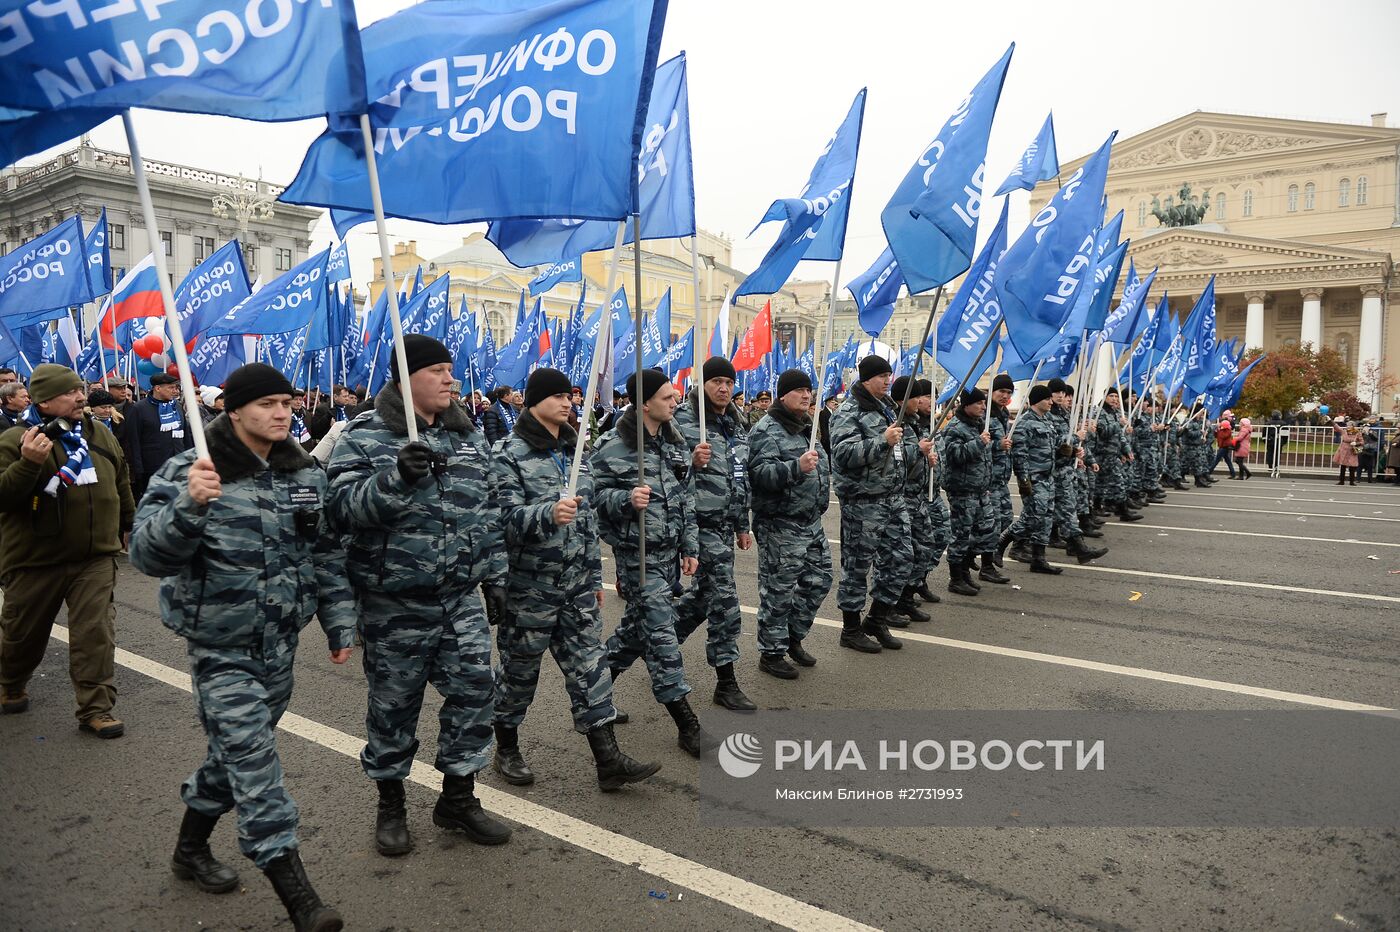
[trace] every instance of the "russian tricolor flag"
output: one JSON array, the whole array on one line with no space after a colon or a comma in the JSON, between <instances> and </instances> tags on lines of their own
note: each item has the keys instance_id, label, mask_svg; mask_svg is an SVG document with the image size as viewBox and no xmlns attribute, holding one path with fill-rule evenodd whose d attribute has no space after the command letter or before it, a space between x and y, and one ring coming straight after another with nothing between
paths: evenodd
<instances>
[{"instance_id":1,"label":"russian tricolor flag","mask_svg":"<svg viewBox=\"0 0 1400 932\"><path fill-rule=\"evenodd\" d=\"M111 297L112 304L108 314L116 325L139 318L163 317L165 312L153 255L148 254L139 264L130 269L116 286Z\"/></svg>"}]
</instances>

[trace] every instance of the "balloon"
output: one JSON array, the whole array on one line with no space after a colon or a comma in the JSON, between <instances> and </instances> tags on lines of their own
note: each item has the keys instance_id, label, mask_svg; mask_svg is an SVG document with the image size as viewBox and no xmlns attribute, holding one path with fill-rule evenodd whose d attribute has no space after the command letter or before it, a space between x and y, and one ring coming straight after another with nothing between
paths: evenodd
<instances>
[{"instance_id":1,"label":"balloon","mask_svg":"<svg viewBox=\"0 0 1400 932\"><path fill-rule=\"evenodd\" d=\"M161 370L147 359L138 360L136 368L139 374L148 378L152 375L157 373Z\"/></svg>"},{"instance_id":2,"label":"balloon","mask_svg":"<svg viewBox=\"0 0 1400 932\"><path fill-rule=\"evenodd\" d=\"M1330 406L1326 405L1320 405L1318 409L1322 415L1326 415L1330 413Z\"/></svg>"},{"instance_id":3,"label":"balloon","mask_svg":"<svg viewBox=\"0 0 1400 932\"><path fill-rule=\"evenodd\" d=\"M167 366L165 371L169 374L178 378L179 375L178 366L172 362Z\"/></svg>"},{"instance_id":4,"label":"balloon","mask_svg":"<svg viewBox=\"0 0 1400 932\"><path fill-rule=\"evenodd\" d=\"M168 355L162 352L153 353L149 358L151 363L159 370L163 371L170 365L171 361Z\"/></svg>"}]
</instances>

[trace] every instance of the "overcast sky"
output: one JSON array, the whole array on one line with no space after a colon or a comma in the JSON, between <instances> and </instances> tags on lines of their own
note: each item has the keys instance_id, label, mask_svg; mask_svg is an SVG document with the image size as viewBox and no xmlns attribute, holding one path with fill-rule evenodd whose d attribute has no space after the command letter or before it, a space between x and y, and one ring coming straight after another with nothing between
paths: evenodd
<instances>
[{"instance_id":1,"label":"overcast sky","mask_svg":"<svg viewBox=\"0 0 1400 932\"><path fill-rule=\"evenodd\" d=\"M1053 107L1061 160L1067 162L1097 147L1113 128L1126 137L1197 109L1365 124L1373 112L1389 111L1391 125L1400 125L1400 2L1393 0L1151 2L1012 2L996 0L957 4L911 0L671 0L661 59L688 51L697 214L701 227L733 237L737 267L752 270L778 232L776 223L747 235L773 198L798 196L814 160L863 85L869 91L841 284L863 272L885 246L878 215L895 186L959 101L1013 40L1017 43L995 121L986 163L988 192L995 190ZM272 124L142 111L136 120L145 157L289 183L323 121ZM478 226L438 227L390 220L391 239L415 239L428 258L451 248ZM361 226L350 240L354 282L363 287L378 249L370 226ZM411 5L410 0L358 0L362 26ZM97 146L126 151L119 120L94 131ZM1011 210L1015 230L1026 223L1028 196L1019 192ZM799 277L829 277L830 265L809 263L798 268ZM332 236L328 221L317 229L317 247ZM990 226L1000 206L994 202L982 211Z\"/></svg>"}]
</instances>

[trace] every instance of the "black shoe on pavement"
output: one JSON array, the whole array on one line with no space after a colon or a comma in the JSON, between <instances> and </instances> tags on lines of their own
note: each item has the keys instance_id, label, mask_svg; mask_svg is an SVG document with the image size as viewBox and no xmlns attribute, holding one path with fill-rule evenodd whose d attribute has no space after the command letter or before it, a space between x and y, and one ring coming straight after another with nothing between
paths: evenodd
<instances>
[{"instance_id":1,"label":"black shoe on pavement","mask_svg":"<svg viewBox=\"0 0 1400 932\"><path fill-rule=\"evenodd\" d=\"M204 892L215 894L228 893L239 886L239 876L234 870L215 859L208 843L209 839L218 819L202 814L191 808L186 808L171 865L173 873L180 879L191 880Z\"/></svg>"},{"instance_id":2,"label":"black shoe on pavement","mask_svg":"<svg viewBox=\"0 0 1400 932\"><path fill-rule=\"evenodd\" d=\"M721 742L704 730L686 697L665 704L677 727L678 731L677 745L684 751L697 759L705 753L714 750Z\"/></svg>"},{"instance_id":3,"label":"black shoe on pavement","mask_svg":"<svg viewBox=\"0 0 1400 932\"><path fill-rule=\"evenodd\" d=\"M877 641L882 649L897 650L902 648L902 642L892 636L889 631L888 622L893 614L893 606L879 601L873 601L870 613L862 624L863 632Z\"/></svg>"},{"instance_id":4,"label":"black shoe on pavement","mask_svg":"<svg viewBox=\"0 0 1400 932\"><path fill-rule=\"evenodd\" d=\"M798 679L799 671L781 654L771 654L765 653L760 656L759 667L761 671L780 679L789 680Z\"/></svg>"},{"instance_id":5,"label":"black shoe on pavement","mask_svg":"<svg viewBox=\"0 0 1400 932\"><path fill-rule=\"evenodd\" d=\"M738 686L732 663L716 668L717 681L713 697L714 703L731 711L740 712L752 712L757 710L756 704L746 696Z\"/></svg>"},{"instance_id":6,"label":"black shoe on pavement","mask_svg":"<svg viewBox=\"0 0 1400 932\"><path fill-rule=\"evenodd\" d=\"M474 794L474 775L460 776L446 774L443 779L442 792L435 806L432 817L434 824L440 828L461 831L473 842L484 845L498 845L507 842L513 833L509 827L486 814Z\"/></svg>"},{"instance_id":7,"label":"black shoe on pavement","mask_svg":"<svg viewBox=\"0 0 1400 932\"><path fill-rule=\"evenodd\" d=\"M802 667L814 667L817 663L817 659L802 646L802 641L797 639L790 639L787 655L793 662Z\"/></svg>"},{"instance_id":8,"label":"black shoe on pavement","mask_svg":"<svg viewBox=\"0 0 1400 932\"><path fill-rule=\"evenodd\" d=\"M1058 575L1063 572L1062 568L1051 565L1046 559L1044 545L1034 544L1032 548L1031 572L1054 575Z\"/></svg>"},{"instance_id":9,"label":"black shoe on pavement","mask_svg":"<svg viewBox=\"0 0 1400 932\"><path fill-rule=\"evenodd\" d=\"M296 932L339 932L343 927L343 919L337 911L324 905L307 878L298 851L294 849L282 857L270 863L263 871L271 883L293 922Z\"/></svg>"},{"instance_id":10,"label":"black shoe on pavement","mask_svg":"<svg viewBox=\"0 0 1400 932\"><path fill-rule=\"evenodd\" d=\"M614 792L627 784L641 781L651 777L661 769L661 764L656 762L645 763L634 760L619 750L615 737L612 724L608 723L591 729L586 735L595 760L599 787L604 792Z\"/></svg>"},{"instance_id":11,"label":"black shoe on pavement","mask_svg":"<svg viewBox=\"0 0 1400 932\"><path fill-rule=\"evenodd\" d=\"M493 767L507 783L517 786L526 786L534 783L535 776L520 752L518 742L518 728L497 723L493 726L496 738L496 750L493 762Z\"/></svg>"},{"instance_id":12,"label":"black shoe on pavement","mask_svg":"<svg viewBox=\"0 0 1400 932\"><path fill-rule=\"evenodd\" d=\"M891 617L895 613L905 615L910 621L923 623L931 621L931 616L919 609L914 598L914 587L906 585Z\"/></svg>"},{"instance_id":13,"label":"black shoe on pavement","mask_svg":"<svg viewBox=\"0 0 1400 932\"><path fill-rule=\"evenodd\" d=\"M378 852L385 857L397 857L412 852L413 844L408 828L404 785L402 780L376 780L379 798L376 816L375 843Z\"/></svg>"},{"instance_id":14,"label":"black shoe on pavement","mask_svg":"<svg viewBox=\"0 0 1400 932\"><path fill-rule=\"evenodd\" d=\"M1139 513L1129 510L1125 503L1120 503L1117 512L1120 521L1127 523L1142 520L1144 516Z\"/></svg>"},{"instance_id":15,"label":"black shoe on pavement","mask_svg":"<svg viewBox=\"0 0 1400 932\"><path fill-rule=\"evenodd\" d=\"M950 593L967 596L977 596L980 590L972 585L969 576L964 568L959 564L949 562L949 573L950 581L947 588Z\"/></svg>"},{"instance_id":16,"label":"black shoe on pavement","mask_svg":"<svg viewBox=\"0 0 1400 932\"><path fill-rule=\"evenodd\" d=\"M1075 537L1068 540L1067 555L1075 557L1081 565L1103 556L1108 552L1107 548L1091 548L1084 544L1082 537Z\"/></svg>"},{"instance_id":17,"label":"black shoe on pavement","mask_svg":"<svg viewBox=\"0 0 1400 932\"><path fill-rule=\"evenodd\" d=\"M926 575L914 590L914 594L918 596L925 604L937 604L941 602L941 598L931 590Z\"/></svg>"},{"instance_id":18,"label":"black shoe on pavement","mask_svg":"<svg viewBox=\"0 0 1400 932\"><path fill-rule=\"evenodd\" d=\"M1011 578L1003 574L997 569L992 553L982 555L981 566L978 576L981 580L996 584L1006 584L1011 582Z\"/></svg>"},{"instance_id":19,"label":"black shoe on pavement","mask_svg":"<svg viewBox=\"0 0 1400 932\"><path fill-rule=\"evenodd\" d=\"M859 612L843 611L843 627L839 642L840 646L866 653L879 653L882 649L879 643L869 637L863 632L861 624L861 616Z\"/></svg>"}]
</instances>

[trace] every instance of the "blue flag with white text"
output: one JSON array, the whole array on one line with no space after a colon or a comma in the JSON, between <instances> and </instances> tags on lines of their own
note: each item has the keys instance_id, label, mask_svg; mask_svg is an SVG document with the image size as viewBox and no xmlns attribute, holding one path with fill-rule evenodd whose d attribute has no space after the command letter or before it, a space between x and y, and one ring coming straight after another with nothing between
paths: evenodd
<instances>
[{"instance_id":1,"label":"blue flag with white text","mask_svg":"<svg viewBox=\"0 0 1400 932\"><path fill-rule=\"evenodd\" d=\"M558 282L577 282L582 280L581 258L576 257L571 259L553 263L548 268L529 283L529 292L532 297L548 292Z\"/></svg>"},{"instance_id":2,"label":"blue flag with white text","mask_svg":"<svg viewBox=\"0 0 1400 932\"><path fill-rule=\"evenodd\" d=\"M88 267L88 259L80 218L73 216L0 258L0 318L33 319L41 312L81 305L95 299Z\"/></svg>"},{"instance_id":3,"label":"blue flag with white text","mask_svg":"<svg viewBox=\"0 0 1400 932\"><path fill-rule=\"evenodd\" d=\"M207 335L232 334L269 334L286 333L304 328L314 316L325 314L328 290L323 281L330 252L329 248L309 258L262 288L235 307L208 328Z\"/></svg>"},{"instance_id":4,"label":"blue flag with white text","mask_svg":"<svg viewBox=\"0 0 1400 932\"><path fill-rule=\"evenodd\" d=\"M870 268L848 284L847 288L856 303L861 329L871 336L878 336L892 317L895 303L904 284L904 279L891 249L887 246Z\"/></svg>"},{"instance_id":5,"label":"blue flag with white text","mask_svg":"<svg viewBox=\"0 0 1400 932\"><path fill-rule=\"evenodd\" d=\"M112 270L108 240L108 224L106 208L104 206L99 219L86 236L84 247L87 258L87 267L90 286L94 297L111 293L113 286Z\"/></svg>"},{"instance_id":6,"label":"blue flag with white text","mask_svg":"<svg viewBox=\"0 0 1400 932\"><path fill-rule=\"evenodd\" d=\"M1050 113L1036 136L1006 179L996 191L994 196L1001 196L1018 189L1032 190L1038 182L1054 178L1060 173L1053 129L1053 113Z\"/></svg>"},{"instance_id":7,"label":"blue flag with white text","mask_svg":"<svg viewBox=\"0 0 1400 932\"><path fill-rule=\"evenodd\" d=\"M1007 230L1009 202L1004 202L1000 217L988 240L974 262L952 302L944 312L937 333L937 361L949 374L953 382L973 383L995 359L995 349L984 349L1002 323L1002 311L996 294L996 283L1002 260L1007 248Z\"/></svg>"}]
</instances>

